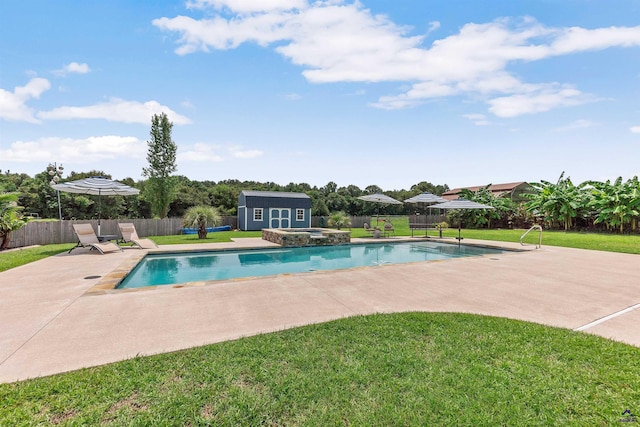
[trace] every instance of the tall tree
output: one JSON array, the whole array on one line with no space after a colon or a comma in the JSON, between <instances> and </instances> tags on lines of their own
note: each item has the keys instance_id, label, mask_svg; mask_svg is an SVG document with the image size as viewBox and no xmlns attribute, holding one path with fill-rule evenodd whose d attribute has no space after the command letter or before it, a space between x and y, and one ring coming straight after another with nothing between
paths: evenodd
<instances>
[{"instance_id":1,"label":"tall tree","mask_svg":"<svg viewBox=\"0 0 640 427\"><path fill-rule=\"evenodd\" d=\"M150 166L143 169L143 174L148 180L145 186L143 196L150 204L153 217L167 218L171 202L176 198L178 180L171 174L177 170L176 159L177 146L171 136L173 124L164 112L159 115L154 114L152 118L152 124L150 133L151 139L147 142L148 146L147 160Z\"/></svg>"}]
</instances>

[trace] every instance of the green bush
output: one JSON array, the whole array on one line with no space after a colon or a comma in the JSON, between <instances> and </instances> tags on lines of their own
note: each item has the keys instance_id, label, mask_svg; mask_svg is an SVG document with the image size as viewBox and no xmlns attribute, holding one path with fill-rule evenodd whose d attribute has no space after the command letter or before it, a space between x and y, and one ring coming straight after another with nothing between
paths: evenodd
<instances>
[{"instance_id":1,"label":"green bush","mask_svg":"<svg viewBox=\"0 0 640 427\"><path fill-rule=\"evenodd\" d=\"M330 215L328 220L328 224L330 227L334 227L338 229L338 231L342 227L350 227L350 218L344 211L338 211L340 212L335 212Z\"/></svg>"}]
</instances>

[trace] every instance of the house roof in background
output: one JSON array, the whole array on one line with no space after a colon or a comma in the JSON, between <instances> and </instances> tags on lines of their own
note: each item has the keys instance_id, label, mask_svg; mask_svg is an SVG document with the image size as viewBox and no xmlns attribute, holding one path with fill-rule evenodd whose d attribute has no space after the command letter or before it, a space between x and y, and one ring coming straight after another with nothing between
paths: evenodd
<instances>
[{"instance_id":1,"label":"house roof in background","mask_svg":"<svg viewBox=\"0 0 640 427\"><path fill-rule=\"evenodd\" d=\"M528 185L528 182L514 182L512 183L493 184L489 185L488 190L498 196L508 193L512 191L516 188L522 185ZM466 189L472 192L475 192L483 188L487 187L486 183L485 185L475 186L456 188L443 193L442 197L448 200L453 200L458 198L463 189Z\"/></svg>"}]
</instances>

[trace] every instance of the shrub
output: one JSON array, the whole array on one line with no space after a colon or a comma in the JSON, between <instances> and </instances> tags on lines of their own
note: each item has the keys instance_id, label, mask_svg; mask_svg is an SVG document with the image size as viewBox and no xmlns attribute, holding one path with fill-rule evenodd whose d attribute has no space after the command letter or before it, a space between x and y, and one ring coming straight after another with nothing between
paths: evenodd
<instances>
[{"instance_id":1,"label":"shrub","mask_svg":"<svg viewBox=\"0 0 640 427\"><path fill-rule=\"evenodd\" d=\"M341 227L350 227L350 218L345 212L339 211L340 212L335 212L330 215L328 221L328 225L331 227L336 227L339 231Z\"/></svg>"}]
</instances>

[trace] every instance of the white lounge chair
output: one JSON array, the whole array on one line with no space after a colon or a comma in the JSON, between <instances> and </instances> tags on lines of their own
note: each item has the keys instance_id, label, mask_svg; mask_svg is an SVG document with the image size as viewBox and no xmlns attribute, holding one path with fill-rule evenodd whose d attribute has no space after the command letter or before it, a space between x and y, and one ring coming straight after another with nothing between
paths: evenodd
<instances>
[{"instance_id":1,"label":"white lounge chair","mask_svg":"<svg viewBox=\"0 0 640 427\"><path fill-rule=\"evenodd\" d=\"M137 233L135 227L133 223L119 223L118 225L121 233L123 242L131 242L136 246L142 249L149 249L156 248L159 246L150 239L146 238L140 238Z\"/></svg>"},{"instance_id":2,"label":"white lounge chair","mask_svg":"<svg viewBox=\"0 0 640 427\"><path fill-rule=\"evenodd\" d=\"M70 249L69 253L74 249L78 247L89 247L97 250L102 254L110 252L114 252L123 250L118 245L113 243L114 242L106 241L100 242L91 225L91 224L86 223L84 224L73 224L74 230L78 238L78 242L76 246Z\"/></svg>"}]
</instances>

